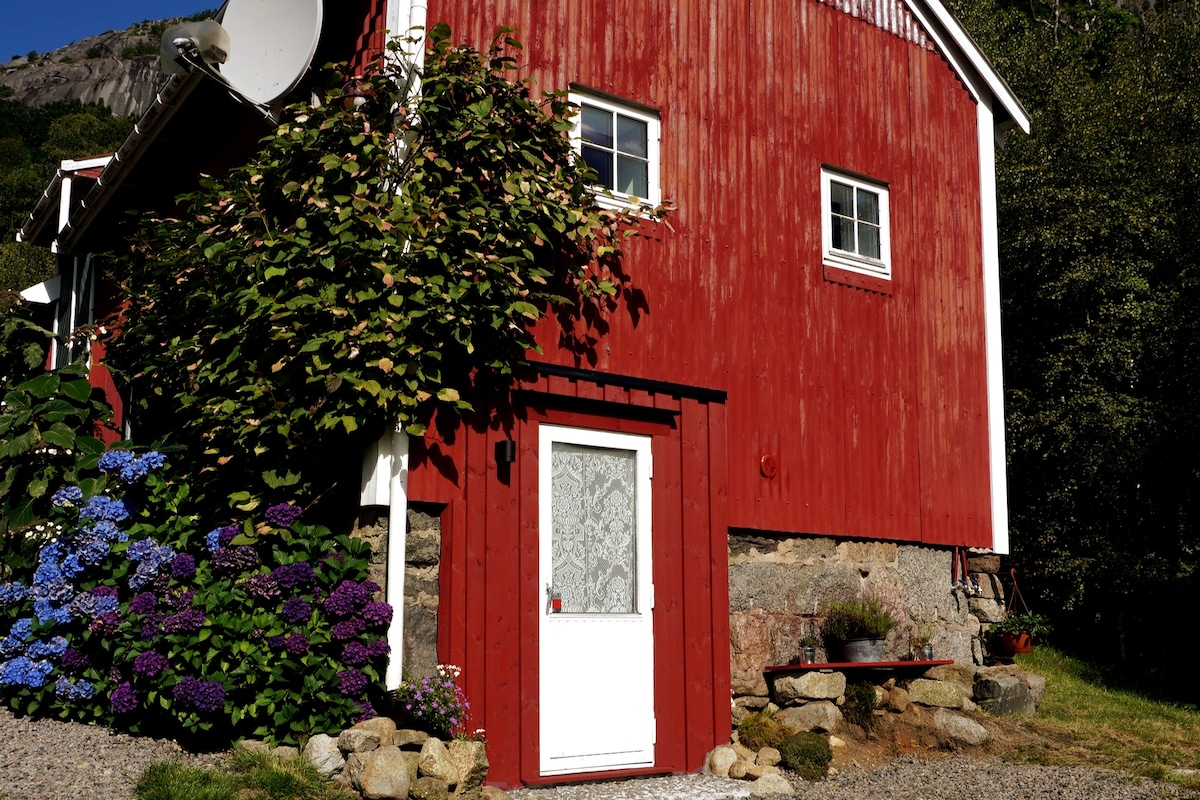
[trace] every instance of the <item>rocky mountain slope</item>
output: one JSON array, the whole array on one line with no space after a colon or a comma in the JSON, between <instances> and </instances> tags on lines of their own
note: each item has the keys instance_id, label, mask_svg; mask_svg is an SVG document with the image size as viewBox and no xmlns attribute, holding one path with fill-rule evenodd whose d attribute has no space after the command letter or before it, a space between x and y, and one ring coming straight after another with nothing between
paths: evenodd
<instances>
[{"instance_id":1,"label":"rocky mountain slope","mask_svg":"<svg viewBox=\"0 0 1200 800\"><path fill-rule=\"evenodd\" d=\"M75 99L85 102L104 101L117 116L139 116L151 103L158 88L166 79L159 66L158 51L162 31L179 20L137 23L122 31L111 31L76 42L48 53L37 54L31 59L20 57L0 64L0 94L30 105L39 106L53 101Z\"/></svg>"}]
</instances>

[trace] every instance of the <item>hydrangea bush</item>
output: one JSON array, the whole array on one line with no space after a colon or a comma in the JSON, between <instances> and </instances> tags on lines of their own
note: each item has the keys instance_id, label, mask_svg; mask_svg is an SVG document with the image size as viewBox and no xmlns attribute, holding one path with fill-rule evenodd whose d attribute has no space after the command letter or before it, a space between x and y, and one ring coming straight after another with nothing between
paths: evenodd
<instances>
[{"instance_id":1,"label":"hydrangea bush","mask_svg":"<svg viewBox=\"0 0 1200 800\"><path fill-rule=\"evenodd\" d=\"M206 531L176 511L188 488L167 480L164 455L113 449L98 459L102 478L87 485L91 493L72 485L52 498L60 534L40 550L33 574L0 584L0 696L17 711L104 722L135 731L202 731L294 742L305 734L334 730L373 714L372 695L379 691L389 645L383 638L392 616L391 606L373 599L379 587L366 580L366 544L299 521L302 510L286 503L268 508L257 526L252 519Z\"/></svg>"}]
</instances>

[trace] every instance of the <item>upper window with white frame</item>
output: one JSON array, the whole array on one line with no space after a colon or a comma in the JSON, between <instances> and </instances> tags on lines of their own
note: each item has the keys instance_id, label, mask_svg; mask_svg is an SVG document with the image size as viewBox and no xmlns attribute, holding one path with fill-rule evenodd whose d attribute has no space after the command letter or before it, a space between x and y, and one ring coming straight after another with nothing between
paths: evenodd
<instances>
[{"instance_id":1,"label":"upper window with white frame","mask_svg":"<svg viewBox=\"0 0 1200 800\"><path fill-rule=\"evenodd\" d=\"M596 204L608 208L636 208L642 206L657 206L661 201L659 182L659 142L660 124L657 112L645 107L581 91L571 91L569 101L579 107L572 133L572 141L581 158L598 174Z\"/></svg>"},{"instance_id":2,"label":"upper window with white frame","mask_svg":"<svg viewBox=\"0 0 1200 800\"><path fill-rule=\"evenodd\" d=\"M886 185L822 167L821 174L823 263L826 265L887 279L891 278L888 189Z\"/></svg>"}]
</instances>

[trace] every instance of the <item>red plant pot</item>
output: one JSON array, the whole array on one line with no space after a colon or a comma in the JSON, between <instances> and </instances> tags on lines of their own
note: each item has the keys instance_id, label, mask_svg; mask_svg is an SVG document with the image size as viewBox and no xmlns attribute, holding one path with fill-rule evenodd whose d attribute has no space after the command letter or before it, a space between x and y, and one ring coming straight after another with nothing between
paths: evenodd
<instances>
[{"instance_id":1,"label":"red plant pot","mask_svg":"<svg viewBox=\"0 0 1200 800\"><path fill-rule=\"evenodd\" d=\"M1029 653L1032 648L1032 640L1031 635L1027 632L1023 631L1019 633L1012 633L1006 632L1001 635L1001 647L1007 655L1012 655Z\"/></svg>"}]
</instances>

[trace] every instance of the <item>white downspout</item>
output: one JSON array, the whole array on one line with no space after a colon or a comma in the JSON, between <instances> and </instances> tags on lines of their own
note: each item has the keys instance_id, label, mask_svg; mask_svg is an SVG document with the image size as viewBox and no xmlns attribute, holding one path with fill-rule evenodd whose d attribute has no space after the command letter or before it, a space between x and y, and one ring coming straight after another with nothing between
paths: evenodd
<instances>
[{"instance_id":1,"label":"white downspout","mask_svg":"<svg viewBox=\"0 0 1200 800\"><path fill-rule=\"evenodd\" d=\"M391 435L389 464L388 503L388 545L386 599L394 611L387 636L391 650L385 677L385 684L388 689L398 688L402 680L404 647L404 616L409 450L409 437L398 424ZM386 13L386 23L392 36L414 36L418 41L404 43L403 52L412 67L418 71L423 67L424 45L424 33L427 11L427 0L408 0L408 24L402 28L400 18L401 0L389 0ZM420 92L420 82L416 81L406 103L410 109L414 109Z\"/></svg>"},{"instance_id":2,"label":"white downspout","mask_svg":"<svg viewBox=\"0 0 1200 800\"><path fill-rule=\"evenodd\" d=\"M1000 555L1009 553L1009 521L1007 492L1002 340L997 198L995 159L997 130L991 103L995 101L985 94L977 104L977 127L980 179L984 305L990 483L992 507L992 550Z\"/></svg>"}]
</instances>

